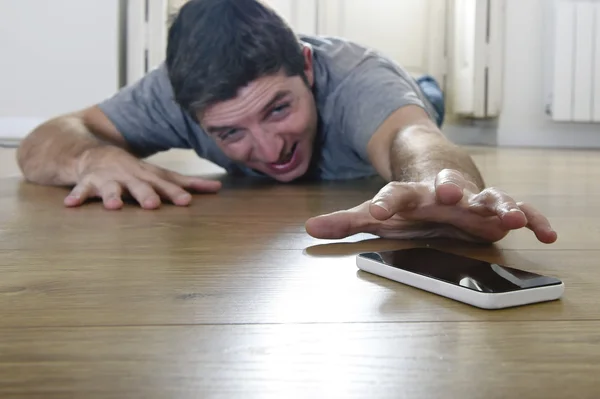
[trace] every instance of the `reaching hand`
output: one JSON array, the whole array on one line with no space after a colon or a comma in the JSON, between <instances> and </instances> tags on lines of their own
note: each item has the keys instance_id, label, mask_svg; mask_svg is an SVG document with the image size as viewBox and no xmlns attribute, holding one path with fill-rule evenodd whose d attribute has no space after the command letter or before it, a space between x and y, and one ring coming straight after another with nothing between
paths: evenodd
<instances>
[{"instance_id":1,"label":"reaching hand","mask_svg":"<svg viewBox=\"0 0 600 399\"><path fill-rule=\"evenodd\" d=\"M433 183L409 183L393 182L388 184L371 200L363 203L354 208L312 218L307 221L306 230L314 238L337 239L363 232L386 238L411 239L440 237L461 239L473 241L495 242L505 237L509 231L526 227L533 231L539 241L550 244L557 240L557 235L544 215L527 203L517 202L507 194L495 188L488 188L480 192L473 183L465 179L461 173L455 170L446 169L440 172Z\"/></svg>"},{"instance_id":2,"label":"reaching hand","mask_svg":"<svg viewBox=\"0 0 600 399\"><path fill-rule=\"evenodd\" d=\"M116 147L104 147L90 150L81 161L78 176L78 183L64 200L65 205L71 207L82 205L88 199L97 197L102 199L105 209L122 209L124 195L129 194L145 209L154 209L160 207L162 199L170 201L175 205L186 206L191 202L191 196L187 189L202 192L216 192L222 187L220 182L185 176L163 169L140 160L126 152Z\"/></svg>"}]
</instances>

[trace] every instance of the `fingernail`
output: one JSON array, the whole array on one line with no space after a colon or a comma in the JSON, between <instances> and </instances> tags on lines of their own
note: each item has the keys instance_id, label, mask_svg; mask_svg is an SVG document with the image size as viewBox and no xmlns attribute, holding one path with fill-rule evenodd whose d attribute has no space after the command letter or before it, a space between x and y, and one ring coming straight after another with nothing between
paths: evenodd
<instances>
[{"instance_id":1,"label":"fingernail","mask_svg":"<svg viewBox=\"0 0 600 399\"><path fill-rule=\"evenodd\" d=\"M388 212L389 212L389 210L385 203L382 201L377 201L373 204L382 208Z\"/></svg>"},{"instance_id":2,"label":"fingernail","mask_svg":"<svg viewBox=\"0 0 600 399\"><path fill-rule=\"evenodd\" d=\"M150 207L156 207L158 206L160 202L153 199L147 199L143 202L145 206Z\"/></svg>"},{"instance_id":3,"label":"fingernail","mask_svg":"<svg viewBox=\"0 0 600 399\"><path fill-rule=\"evenodd\" d=\"M443 181L445 182L441 182L440 184L445 185L453 185L460 188L460 186L456 183L452 181Z\"/></svg>"}]
</instances>

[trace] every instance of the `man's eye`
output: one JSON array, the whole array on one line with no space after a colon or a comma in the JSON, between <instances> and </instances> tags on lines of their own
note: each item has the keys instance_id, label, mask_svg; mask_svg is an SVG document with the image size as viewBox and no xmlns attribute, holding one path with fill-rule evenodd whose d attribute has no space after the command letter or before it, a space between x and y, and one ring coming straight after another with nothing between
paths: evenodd
<instances>
[{"instance_id":1,"label":"man's eye","mask_svg":"<svg viewBox=\"0 0 600 399\"><path fill-rule=\"evenodd\" d=\"M234 138L240 135L240 130L238 129L231 129L219 135L219 138L224 141L233 139Z\"/></svg>"},{"instance_id":2,"label":"man's eye","mask_svg":"<svg viewBox=\"0 0 600 399\"><path fill-rule=\"evenodd\" d=\"M278 106L272 109L271 114L276 116L286 110L289 106L289 104L287 103Z\"/></svg>"}]
</instances>

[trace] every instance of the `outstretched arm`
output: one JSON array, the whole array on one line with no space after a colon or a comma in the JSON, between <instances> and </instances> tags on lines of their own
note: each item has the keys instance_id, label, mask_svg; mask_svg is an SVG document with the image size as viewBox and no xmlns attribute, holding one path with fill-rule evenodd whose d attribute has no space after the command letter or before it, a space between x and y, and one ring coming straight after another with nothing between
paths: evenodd
<instances>
[{"instance_id":1,"label":"outstretched arm","mask_svg":"<svg viewBox=\"0 0 600 399\"><path fill-rule=\"evenodd\" d=\"M368 152L372 163L380 175L388 181L409 182L433 182L440 171L447 169L451 169L461 172L464 177L475 185L479 190L483 190L485 186L483 179L475 164L466 151L448 140L431 120L422 108L414 105L408 105L398 110L387 119L370 141L368 145Z\"/></svg>"},{"instance_id":2,"label":"outstretched arm","mask_svg":"<svg viewBox=\"0 0 600 399\"><path fill-rule=\"evenodd\" d=\"M474 241L494 242L503 238L512 230L526 227L532 230L541 242L552 243L557 237L546 217L529 204L518 202L497 188L486 188L480 173L471 158L464 150L447 140L419 106L407 105L394 112L377 130L368 143L367 150L371 162L380 175L389 182L374 198L354 208L308 219L306 226L308 233L318 238L341 238L362 232L370 233L383 237L404 239L442 237L456 238Z\"/></svg>"}]
</instances>

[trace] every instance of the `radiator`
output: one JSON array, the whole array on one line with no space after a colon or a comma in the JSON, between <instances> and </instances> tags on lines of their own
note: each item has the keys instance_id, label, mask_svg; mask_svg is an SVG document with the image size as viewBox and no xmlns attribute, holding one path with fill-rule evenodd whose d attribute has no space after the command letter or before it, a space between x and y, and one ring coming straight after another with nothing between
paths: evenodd
<instances>
[{"instance_id":1,"label":"radiator","mask_svg":"<svg viewBox=\"0 0 600 399\"><path fill-rule=\"evenodd\" d=\"M553 49L552 98L551 111L552 119L556 121L573 122L600 122L600 0L555 0L554 5L553 32Z\"/></svg>"}]
</instances>

